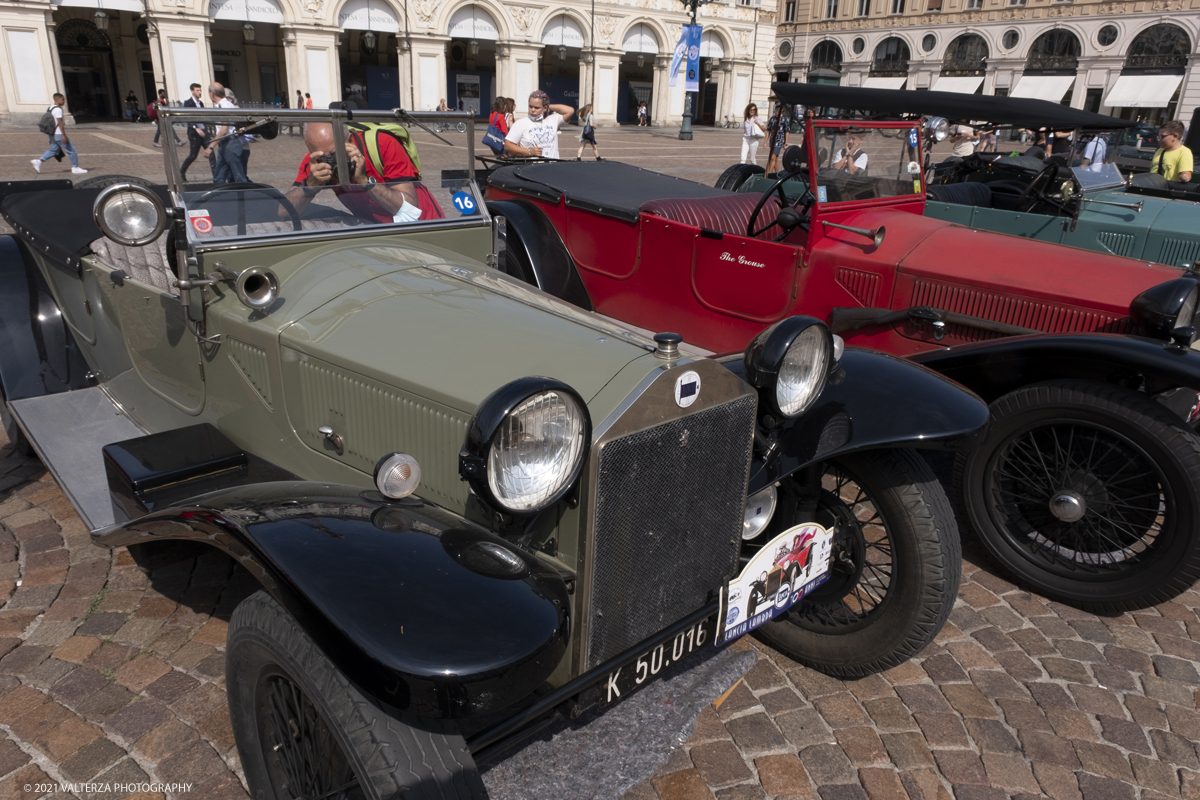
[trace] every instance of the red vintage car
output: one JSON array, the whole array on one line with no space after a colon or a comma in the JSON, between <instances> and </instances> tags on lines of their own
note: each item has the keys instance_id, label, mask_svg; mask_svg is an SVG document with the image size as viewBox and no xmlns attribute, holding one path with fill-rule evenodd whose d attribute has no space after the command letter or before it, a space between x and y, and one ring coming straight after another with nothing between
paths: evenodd
<instances>
[{"instance_id":1,"label":"red vintage car","mask_svg":"<svg viewBox=\"0 0 1200 800\"><path fill-rule=\"evenodd\" d=\"M779 181L761 196L734 193L614 162L525 164L498 170L489 177L488 207L508 220L505 271L567 301L647 329L678 332L689 342L719 353L741 352L753 338L793 313L822 317L851 344L909 357L974 390L991 404L992 422L987 439L955 462L955 490L971 526L1003 569L1046 595L1095 610L1121 611L1159 603L1188 589L1200 575L1200 439L1192 429L1200 386L1200 353L1194 351L1200 278L1175 268L968 228L921 216L925 200L921 120L883 122L838 118L811 120L803 147L788 151ZM807 520L802 497L791 514L775 515L779 525ZM1028 100L1030 111L1061 118L1063 108ZM784 194L787 181L802 181L803 193ZM786 103L789 84L774 84Z\"/></svg>"}]
</instances>

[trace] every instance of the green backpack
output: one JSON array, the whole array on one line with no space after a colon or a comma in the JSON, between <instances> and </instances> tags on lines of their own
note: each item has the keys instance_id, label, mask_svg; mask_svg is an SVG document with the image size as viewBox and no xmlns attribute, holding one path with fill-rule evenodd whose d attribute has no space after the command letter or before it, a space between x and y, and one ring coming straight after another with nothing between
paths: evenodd
<instances>
[{"instance_id":1,"label":"green backpack","mask_svg":"<svg viewBox=\"0 0 1200 800\"><path fill-rule=\"evenodd\" d=\"M384 174L384 168L378 141L379 136L384 135L390 136L398 141L402 145L413 164L419 178L421 170L419 156L409 133L405 127L396 123L371 123L349 122L346 127L350 132L357 134L361 137L365 145L365 154L374 168L380 175Z\"/></svg>"}]
</instances>

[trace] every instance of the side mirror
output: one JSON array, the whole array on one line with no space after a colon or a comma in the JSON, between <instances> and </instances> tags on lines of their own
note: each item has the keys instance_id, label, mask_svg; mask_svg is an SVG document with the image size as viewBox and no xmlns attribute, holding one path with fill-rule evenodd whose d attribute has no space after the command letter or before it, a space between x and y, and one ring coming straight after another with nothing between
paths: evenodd
<instances>
[{"instance_id":1,"label":"side mirror","mask_svg":"<svg viewBox=\"0 0 1200 800\"><path fill-rule=\"evenodd\" d=\"M804 166L802 148L793 144L785 150L781 160L785 171L790 172L800 172Z\"/></svg>"}]
</instances>

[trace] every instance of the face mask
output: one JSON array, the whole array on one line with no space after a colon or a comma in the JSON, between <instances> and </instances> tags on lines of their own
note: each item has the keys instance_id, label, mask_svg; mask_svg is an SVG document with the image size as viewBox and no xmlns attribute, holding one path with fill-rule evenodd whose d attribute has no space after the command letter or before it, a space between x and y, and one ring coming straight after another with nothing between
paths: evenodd
<instances>
[{"instance_id":1,"label":"face mask","mask_svg":"<svg viewBox=\"0 0 1200 800\"><path fill-rule=\"evenodd\" d=\"M530 120L535 122L540 121L545 117L546 113L546 109L544 107L541 114L536 115L530 114L529 116Z\"/></svg>"}]
</instances>

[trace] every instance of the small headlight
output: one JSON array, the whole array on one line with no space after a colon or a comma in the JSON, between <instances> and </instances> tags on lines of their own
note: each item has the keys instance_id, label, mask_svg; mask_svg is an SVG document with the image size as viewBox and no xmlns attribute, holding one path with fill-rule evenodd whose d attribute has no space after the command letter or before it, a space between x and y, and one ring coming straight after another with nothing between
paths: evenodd
<instances>
[{"instance_id":1,"label":"small headlight","mask_svg":"<svg viewBox=\"0 0 1200 800\"><path fill-rule=\"evenodd\" d=\"M525 378L503 387L484 401L472 421L460 460L460 474L471 483L476 492L507 511L520 514L534 513L558 501L573 485L582 469L591 435L591 426L583 400L566 385L548 378Z\"/></svg>"},{"instance_id":2,"label":"small headlight","mask_svg":"<svg viewBox=\"0 0 1200 800\"><path fill-rule=\"evenodd\" d=\"M1152 287L1139 294L1130 305L1131 330L1133 334L1166 340L1170 340L1170 332L1175 328L1193 325L1200 302L1200 279L1187 275Z\"/></svg>"},{"instance_id":3,"label":"small headlight","mask_svg":"<svg viewBox=\"0 0 1200 800\"><path fill-rule=\"evenodd\" d=\"M374 478L377 489L386 497L393 499L401 499L413 493L420 482L421 472L419 464L412 456L402 453L394 453L381 459L376 466Z\"/></svg>"},{"instance_id":4,"label":"small headlight","mask_svg":"<svg viewBox=\"0 0 1200 800\"><path fill-rule=\"evenodd\" d=\"M116 184L104 189L97 197L93 207L94 220L106 237L126 246L143 246L157 239L165 228L167 217L162 200L149 188L133 184Z\"/></svg>"},{"instance_id":5,"label":"small headlight","mask_svg":"<svg viewBox=\"0 0 1200 800\"><path fill-rule=\"evenodd\" d=\"M750 344L745 355L746 378L749 383L764 391L761 395L770 405L773 412L790 419L803 413L820 394L824 387L834 360L834 338L823 322L811 317L790 317L761 332Z\"/></svg>"},{"instance_id":6,"label":"small headlight","mask_svg":"<svg viewBox=\"0 0 1200 800\"><path fill-rule=\"evenodd\" d=\"M742 535L742 540L750 540L755 538L763 532L771 521L777 502L777 489L774 484L748 497L744 515L744 519Z\"/></svg>"},{"instance_id":7,"label":"small headlight","mask_svg":"<svg viewBox=\"0 0 1200 800\"><path fill-rule=\"evenodd\" d=\"M943 142L949 135L949 123L945 118L939 117L931 117L926 120L925 127L926 136L930 138L935 142Z\"/></svg>"}]
</instances>

